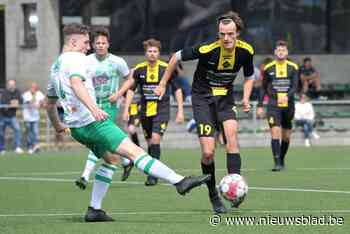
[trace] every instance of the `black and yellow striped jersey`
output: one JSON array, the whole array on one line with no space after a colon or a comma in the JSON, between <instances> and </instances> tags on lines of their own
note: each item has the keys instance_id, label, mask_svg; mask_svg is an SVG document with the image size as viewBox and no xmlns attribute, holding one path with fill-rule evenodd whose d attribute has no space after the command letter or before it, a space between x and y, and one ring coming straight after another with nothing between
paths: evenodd
<instances>
[{"instance_id":1,"label":"black and yellow striped jersey","mask_svg":"<svg viewBox=\"0 0 350 234\"><path fill-rule=\"evenodd\" d=\"M176 79L171 79L167 86L166 92L160 101L159 98L154 92L160 81L168 65L167 63L158 59L154 66L150 66L150 65L147 61L137 64L134 71L133 76L135 83L135 88L138 88L141 96L141 114L145 114L147 118L148 117L157 115L161 109L169 109L170 103L170 88L177 91L180 87Z\"/></svg>"},{"instance_id":2,"label":"black and yellow striped jersey","mask_svg":"<svg viewBox=\"0 0 350 234\"><path fill-rule=\"evenodd\" d=\"M212 96L225 96L232 92L233 88L233 83L239 71L243 66L243 73L246 78L252 78L254 71L253 59L254 51L251 45L241 40L237 40L234 50L231 52L226 51L221 44L220 40L216 40L208 43L201 44L190 48L186 48L181 51L181 59L184 61L198 59L198 62L192 85L192 93L211 97Z\"/></svg>"},{"instance_id":3,"label":"black and yellow striped jersey","mask_svg":"<svg viewBox=\"0 0 350 234\"><path fill-rule=\"evenodd\" d=\"M259 99L259 106L262 106L265 94L269 95L269 105L282 108L286 108L294 105L294 95L297 90L298 80L298 65L293 62L289 60L279 61L275 60L265 65L264 70L264 76L261 93ZM288 103L284 104L284 106L278 105L277 100L279 96L288 96Z\"/></svg>"}]
</instances>

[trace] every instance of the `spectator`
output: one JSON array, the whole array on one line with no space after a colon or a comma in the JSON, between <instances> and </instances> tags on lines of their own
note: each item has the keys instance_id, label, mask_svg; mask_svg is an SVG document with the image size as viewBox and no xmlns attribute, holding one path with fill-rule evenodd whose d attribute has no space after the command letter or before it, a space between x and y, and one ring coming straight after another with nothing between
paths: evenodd
<instances>
[{"instance_id":1,"label":"spectator","mask_svg":"<svg viewBox=\"0 0 350 234\"><path fill-rule=\"evenodd\" d=\"M310 135L312 135L315 139L319 139L319 135L313 130L313 127L315 115L312 103L307 101L307 98L303 93L300 97L300 101L295 104L295 116L294 116L297 125L301 125L303 128L305 143L306 148L311 146L310 139Z\"/></svg>"},{"instance_id":2,"label":"spectator","mask_svg":"<svg viewBox=\"0 0 350 234\"><path fill-rule=\"evenodd\" d=\"M39 150L39 132L40 116L39 109L43 106L45 98L44 94L38 89L38 86L34 81L31 85L31 89L27 91L22 95L24 105L23 106L23 119L25 124L26 132L26 141L29 154L33 154Z\"/></svg>"},{"instance_id":3,"label":"spectator","mask_svg":"<svg viewBox=\"0 0 350 234\"><path fill-rule=\"evenodd\" d=\"M13 129L14 133L15 152L19 154L23 153L23 151L20 146L21 146L21 128L16 116L17 109L19 108L22 101L21 95L19 91L16 87L16 81L12 79L8 80L6 89L4 91L1 96L0 104L4 106L0 110L0 153L3 154L5 153L5 131L7 126Z\"/></svg>"},{"instance_id":4,"label":"spectator","mask_svg":"<svg viewBox=\"0 0 350 234\"><path fill-rule=\"evenodd\" d=\"M300 80L302 89L302 93L306 94L309 96L317 99L320 95L321 85L320 79L320 75L318 71L316 71L312 64L312 61L310 57L305 57L303 61L303 65L300 68Z\"/></svg>"},{"instance_id":5,"label":"spectator","mask_svg":"<svg viewBox=\"0 0 350 234\"><path fill-rule=\"evenodd\" d=\"M258 68L255 67L254 68L254 77L255 75L254 82L254 86L252 91L251 98L253 100L257 100L260 94L261 89L262 85L262 82L264 78L264 67L268 64L273 61L273 58L269 57L265 57L261 63L260 64ZM268 101L268 97L267 95L264 99L264 103ZM257 70L258 69L258 72Z\"/></svg>"},{"instance_id":6,"label":"spectator","mask_svg":"<svg viewBox=\"0 0 350 234\"><path fill-rule=\"evenodd\" d=\"M254 84L253 89L251 95L251 100L254 101L258 100L258 99L260 92L262 82L263 81L259 79L261 78L260 69L258 67L254 66L254 75L253 73L254 79Z\"/></svg>"}]
</instances>

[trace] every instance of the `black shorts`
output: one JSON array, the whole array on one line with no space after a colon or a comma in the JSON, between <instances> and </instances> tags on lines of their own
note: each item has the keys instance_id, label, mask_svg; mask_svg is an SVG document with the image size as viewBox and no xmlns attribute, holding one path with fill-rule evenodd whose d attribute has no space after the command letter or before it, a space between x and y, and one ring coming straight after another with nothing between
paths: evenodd
<instances>
[{"instance_id":1,"label":"black shorts","mask_svg":"<svg viewBox=\"0 0 350 234\"><path fill-rule=\"evenodd\" d=\"M270 127L271 128L276 126L281 127L284 129L292 129L292 121L294 117L295 108L285 108L267 107L267 120Z\"/></svg>"},{"instance_id":2,"label":"black shorts","mask_svg":"<svg viewBox=\"0 0 350 234\"><path fill-rule=\"evenodd\" d=\"M234 100L231 95L227 96L213 97L207 97L192 95L192 105L194 118L196 122L197 126L197 133L199 137L209 137L207 136L213 137L215 136L215 132L221 128L224 121L232 119L236 121L236 108Z\"/></svg>"},{"instance_id":3,"label":"black shorts","mask_svg":"<svg viewBox=\"0 0 350 234\"><path fill-rule=\"evenodd\" d=\"M158 115L151 117L142 117L141 119L141 123L145 139L149 139L152 137L152 133L157 133L162 136L165 132L168 124L168 120L170 119L164 117L164 116L158 114Z\"/></svg>"}]
</instances>

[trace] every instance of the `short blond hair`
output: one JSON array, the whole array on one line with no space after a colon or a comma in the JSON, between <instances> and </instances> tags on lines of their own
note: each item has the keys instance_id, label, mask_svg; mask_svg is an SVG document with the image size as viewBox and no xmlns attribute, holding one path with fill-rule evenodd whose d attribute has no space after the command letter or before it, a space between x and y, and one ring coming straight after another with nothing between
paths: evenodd
<instances>
[{"instance_id":1,"label":"short blond hair","mask_svg":"<svg viewBox=\"0 0 350 234\"><path fill-rule=\"evenodd\" d=\"M77 34L83 35L88 34L89 34L90 30L88 26L78 23L71 23L66 25L65 25L63 29L63 36L65 41L67 41L67 38L72 35Z\"/></svg>"}]
</instances>

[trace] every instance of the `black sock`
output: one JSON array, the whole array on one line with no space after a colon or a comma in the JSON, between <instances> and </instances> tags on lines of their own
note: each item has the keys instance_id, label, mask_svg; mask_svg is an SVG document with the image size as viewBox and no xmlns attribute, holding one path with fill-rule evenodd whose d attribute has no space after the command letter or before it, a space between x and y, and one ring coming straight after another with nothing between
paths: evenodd
<instances>
[{"instance_id":1,"label":"black sock","mask_svg":"<svg viewBox=\"0 0 350 234\"><path fill-rule=\"evenodd\" d=\"M240 153L227 153L227 160L226 162L227 166L227 170L229 174L240 174L241 164L241 160Z\"/></svg>"},{"instance_id":2,"label":"black sock","mask_svg":"<svg viewBox=\"0 0 350 234\"><path fill-rule=\"evenodd\" d=\"M284 141L282 140L281 144L281 148L280 153L282 165L284 165L284 160L289 147L289 141Z\"/></svg>"},{"instance_id":3,"label":"black sock","mask_svg":"<svg viewBox=\"0 0 350 234\"><path fill-rule=\"evenodd\" d=\"M278 164L280 159L280 151L281 149L280 144L280 140L278 139L272 139L271 142L271 147L275 163Z\"/></svg>"},{"instance_id":4,"label":"black sock","mask_svg":"<svg viewBox=\"0 0 350 234\"><path fill-rule=\"evenodd\" d=\"M201 163L202 173L205 174L210 174L211 176L210 180L206 182L206 184L208 188L209 192L209 196L212 197L217 195L216 185L215 172L215 164L213 160L209 165L203 164L203 162Z\"/></svg>"},{"instance_id":5,"label":"black sock","mask_svg":"<svg viewBox=\"0 0 350 234\"><path fill-rule=\"evenodd\" d=\"M138 146L140 146L138 136L136 132L132 134L131 135L131 139L133 142L134 143Z\"/></svg>"},{"instance_id":6,"label":"black sock","mask_svg":"<svg viewBox=\"0 0 350 234\"><path fill-rule=\"evenodd\" d=\"M159 161L161 152L160 148L160 144L151 144L148 149L148 153L154 158L158 159Z\"/></svg>"}]
</instances>

